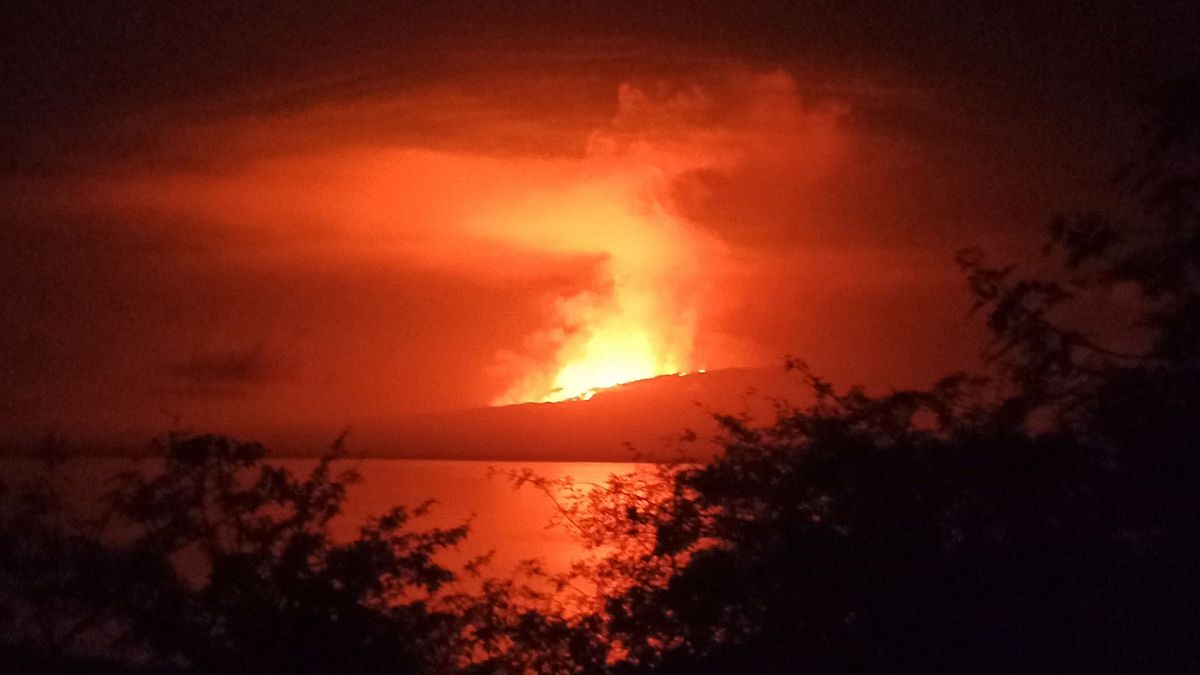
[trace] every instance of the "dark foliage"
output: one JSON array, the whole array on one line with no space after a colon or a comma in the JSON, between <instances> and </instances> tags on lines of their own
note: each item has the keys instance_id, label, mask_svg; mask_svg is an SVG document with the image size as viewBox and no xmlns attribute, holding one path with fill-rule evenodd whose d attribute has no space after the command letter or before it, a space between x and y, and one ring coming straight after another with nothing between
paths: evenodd
<instances>
[{"instance_id":1,"label":"dark foliage","mask_svg":"<svg viewBox=\"0 0 1200 675\"><path fill-rule=\"evenodd\" d=\"M409 532L405 526L426 509L397 508L367 524L353 542L335 544L329 535L329 521L339 513L353 474L331 475L336 453L322 459L307 478L298 479L283 468L262 464L263 447L222 437L171 435L157 449L163 466L123 476L108 500L109 511L103 524L69 526L58 521L61 513L51 501L23 499L33 513L11 512L0 531L6 584L18 609L6 632L25 639L21 650L45 652L45 659L64 659L84 638L109 656L120 654L148 669L188 668L209 672L444 672L457 623L453 617L430 609L425 600L453 575L432 560L436 552L464 538L466 528Z\"/></svg>"},{"instance_id":2,"label":"dark foliage","mask_svg":"<svg viewBox=\"0 0 1200 675\"><path fill-rule=\"evenodd\" d=\"M639 484L632 476L613 480L601 493L580 493L564 513L587 537L616 551L578 570L579 577L616 577L591 615L602 618L613 647L611 671L630 673L950 672L1195 672L1200 669L1200 293L1200 124L1194 86L1175 85L1165 90L1160 117L1147 126L1148 152L1120 172L1118 184L1142 209L1126 222L1090 212L1055 219L1045 254L1058 261L1061 277L1022 277L1020 266L991 267L979 251L965 251L958 257L994 339L986 354L992 370L985 376L953 375L927 391L904 391L874 398L857 389L841 393L795 361L788 363L810 382L816 403L799 409L780 402L775 422L761 427L734 416L722 417L721 454L704 465L681 465ZM1120 307L1126 321L1090 320L1086 312Z\"/></svg>"},{"instance_id":3,"label":"dark foliage","mask_svg":"<svg viewBox=\"0 0 1200 675\"><path fill-rule=\"evenodd\" d=\"M629 651L625 672L1196 672L1200 667L1200 271L1200 158L1195 87L1174 86L1163 103L1164 115L1149 126L1150 152L1122 172L1123 188L1144 206L1137 222L1119 223L1094 213L1062 217L1052 224L1047 254L1061 256L1063 279L1020 278L1017 267L989 268L978 251L965 251L959 258L995 340L987 355L997 372L990 378L949 377L931 390L870 397L855 389L841 394L794 363L811 383L818 401L802 410L782 406L775 423L758 429L735 417L722 418L724 453L704 466L677 471L671 492L654 505L656 556L685 557L686 564L657 586L638 586L609 599L604 611L610 634ZM1110 308L1120 292L1135 309L1128 325L1094 336L1064 320L1071 305ZM1138 344L1134 350L1112 348L1107 341Z\"/></svg>"}]
</instances>

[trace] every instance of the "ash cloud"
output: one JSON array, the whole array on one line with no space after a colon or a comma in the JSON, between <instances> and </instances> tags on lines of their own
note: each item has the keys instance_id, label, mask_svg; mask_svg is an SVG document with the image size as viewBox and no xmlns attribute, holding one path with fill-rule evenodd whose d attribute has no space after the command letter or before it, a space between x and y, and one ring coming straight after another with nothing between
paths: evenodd
<instances>
[{"instance_id":1,"label":"ash cloud","mask_svg":"<svg viewBox=\"0 0 1200 675\"><path fill-rule=\"evenodd\" d=\"M295 375L297 365L287 362L281 355L270 352L266 346L259 344L247 347L232 349L208 349L198 350L185 360L174 365L169 370L170 374L189 395L210 396L244 396L252 389L289 380Z\"/></svg>"}]
</instances>

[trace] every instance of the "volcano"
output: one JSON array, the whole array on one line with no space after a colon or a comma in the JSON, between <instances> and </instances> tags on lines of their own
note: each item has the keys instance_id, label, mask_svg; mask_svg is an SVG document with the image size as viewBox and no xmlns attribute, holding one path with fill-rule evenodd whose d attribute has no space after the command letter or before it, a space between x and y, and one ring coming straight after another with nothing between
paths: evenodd
<instances>
[{"instance_id":1,"label":"volcano","mask_svg":"<svg viewBox=\"0 0 1200 675\"><path fill-rule=\"evenodd\" d=\"M707 441L717 432L716 414L744 415L757 420L769 419L776 401L797 402L805 396L805 386L798 376L778 368L738 368L655 377L596 390L587 399L579 398L553 403L532 403L440 412L408 417L393 423L375 423L350 430L351 453L368 457L484 460L571 461L657 461L680 457L707 458L714 449ZM281 447L290 452L313 447L312 439L281 439Z\"/></svg>"}]
</instances>

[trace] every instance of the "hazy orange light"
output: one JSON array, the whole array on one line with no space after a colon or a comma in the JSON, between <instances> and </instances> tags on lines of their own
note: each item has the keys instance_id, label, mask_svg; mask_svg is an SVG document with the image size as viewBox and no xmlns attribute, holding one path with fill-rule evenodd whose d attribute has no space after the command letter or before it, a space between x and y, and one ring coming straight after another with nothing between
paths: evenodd
<instances>
[{"instance_id":1,"label":"hazy orange light","mask_svg":"<svg viewBox=\"0 0 1200 675\"><path fill-rule=\"evenodd\" d=\"M551 393L543 398L542 402L551 402L577 398L589 399L594 391L623 383L676 372L679 366L668 357L664 358L659 356L648 334L643 330L635 328L628 330L598 331L591 336L584 347L584 355L563 365L554 378Z\"/></svg>"},{"instance_id":2,"label":"hazy orange light","mask_svg":"<svg viewBox=\"0 0 1200 675\"><path fill-rule=\"evenodd\" d=\"M780 71L758 75L735 68L700 85L677 86L661 81L621 84L611 123L576 129L560 152L525 154L521 147L493 153L496 120L459 101L455 129L481 145L452 149L424 138L394 137L392 117L442 111L458 99L383 96L375 105L353 100L253 122L240 118L185 127L170 136L182 157L202 146L213 160L163 171L149 168L94 178L72 196L71 207L193 228L227 259L252 266L316 268L362 264L471 279L489 292L500 286L539 295L536 307L527 295L504 320L530 317L528 333L495 345L493 359L472 400L500 405L588 398L598 388L695 369L701 358L710 364L739 358L719 355L746 351L731 335L711 334L725 296L738 292L718 282L759 253L734 261L722 234L729 225L715 195L760 194L759 170L819 176L843 154L842 110L805 105L790 75ZM481 328L447 313L437 330L478 334ZM795 211L791 193L765 205L767 219ZM379 126L380 142L357 142L360 124ZM365 369L361 379L374 379L385 392L396 381ZM754 212L757 204L735 204L730 213ZM336 360L313 359L336 371ZM748 232L762 225L753 213Z\"/></svg>"}]
</instances>

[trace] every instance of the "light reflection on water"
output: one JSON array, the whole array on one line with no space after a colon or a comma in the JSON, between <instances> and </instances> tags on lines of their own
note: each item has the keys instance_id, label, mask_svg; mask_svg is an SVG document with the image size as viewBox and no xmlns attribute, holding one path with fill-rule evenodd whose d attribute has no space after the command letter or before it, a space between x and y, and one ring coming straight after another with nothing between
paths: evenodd
<instances>
[{"instance_id":1,"label":"light reflection on water","mask_svg":"<svg viewBox=\"0 0 1200 675\"><path fill-rule=\"evenodd\" d=\"M346 461L347 467L354 467L362 474L362 482L350 488L343 516L335 525L335 537L352 537L366 519L396 505L415 506L429 498L439 502L428 515L414 522L414 528L456 526L470 519L470 535L457 550L447 551L441 560L455 568L474 557L494 551L489 573L500 576L508 575L520 561L536 557L544 561L549 570L562 571L585 550L565 526L549 526L556 510L548 496L528 485L516 490L505 475L528 468L546 479L572 478L576 483L602 483L612 474L623 474L635 470L637 464L598 462L512 462L371 459ZM299 475L307 472L314 463L309 460L280 460Z\"/></svg>"},{"instance_id":2,"label":"light reflection on water","mask_svg":"<svg viewBox=\"0 0 1200 675\"><path fill-rule=\"evenodd\" d=\"M545 494L529 485L516 490L505 475L528 468L546 479L572 478L576 483L603 483L609 475L629 473L640 465L629 463L589 462L509 462L382 459L349 459L338 462L334 470L354 468L363 476L361 482L350 487L342 516L334 522L333 535L339 539L351 539L370 516L382 514L395 505L415 506L431 498L438 504L424 517L413 522L413 529L456 526L470 520L470 535L457 549L447 550L439 559L454 570L474 557L494 551L490 567L484 570L487 576L508 576L521 561L533 558L543 560L547 571L562 571L586 550L565 526L549 527L556 512L554 504ZM113 486L110 477L133 466L128 459L87 457L71 459L61 470L71 482L66 501L82 512L95 505ZM0 480L11 484L23 482L41 466L39 462L27 459L0 458ZM317 461L306 459L273 459L268 462L285 466L298 476L305 476Z\"/></svg>"}]
</instances>

